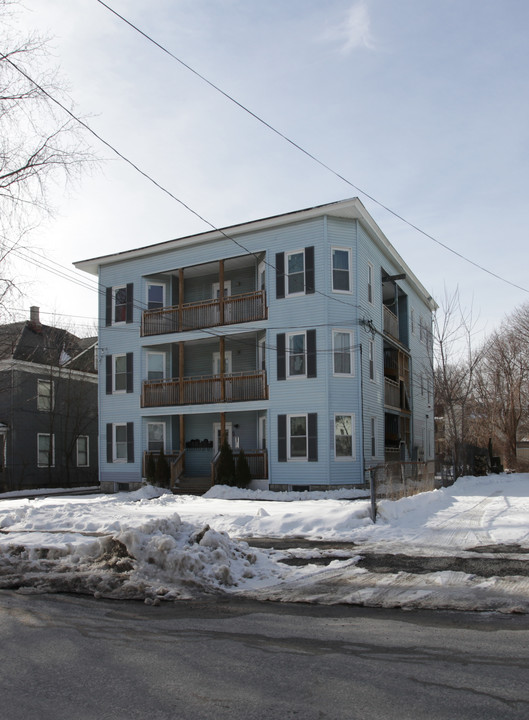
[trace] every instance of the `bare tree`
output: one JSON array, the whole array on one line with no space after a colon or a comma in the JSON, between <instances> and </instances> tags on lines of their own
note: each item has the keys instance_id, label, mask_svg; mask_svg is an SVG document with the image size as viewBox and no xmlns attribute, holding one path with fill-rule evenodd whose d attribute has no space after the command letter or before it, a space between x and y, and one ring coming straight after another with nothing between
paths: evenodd
<instances>
[{"instance_id":1,"label":"bare tree","mask_svg":"<svg viewBox=\"0 0 529 720\"><path fill-rule=\"evenodd\" d=\"M445 292L445 297L433 319L433 355L431 359L434 367L434 397L437 417L442 418L445 448L445 460L450 461L454 468L454 479L468 471L466 460L466 445L473 440L473 418L474 414L473 399L476 369L480 358L480 352L474 349L473 337L476 323L471 310L462 309L458 289L451 296Z\"/></svg>"},{"instance_id":2,"label":"bare tree","mask_svg":"<svg viewBox=\"0 0 529 720\"><path fill-rule=\"evenodd\" d=\"M56 104L54 98L70 109L71 104L65 94L64 85L50 66L47 40L37 35L23 37L16 29L16 13L21 11L17 0L0 0L0 257L3 269L9 255L21 246L25 233L39 222L43 215L50 212L51 208L49 189L53 184L67 181L87 163L93 161L93 155L85 141L81 127ZM13 287L14 279L2 270L0 277L0 303Z\"/></svg>"}]
</instances>

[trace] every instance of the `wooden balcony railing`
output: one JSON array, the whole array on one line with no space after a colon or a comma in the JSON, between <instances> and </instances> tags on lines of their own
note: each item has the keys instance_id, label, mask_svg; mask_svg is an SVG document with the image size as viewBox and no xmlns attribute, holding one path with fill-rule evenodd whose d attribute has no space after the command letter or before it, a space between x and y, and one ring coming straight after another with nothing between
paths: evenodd
<instances>
[{"instance_id":1,"label":"wooden balcony railing","mask_svg":"<svg viewBox=\"0 0 529 720\"><path fill-rule=\"evenodd\" d=\"M152 407L246 401L267 399L266 371L244 371L222 376L218 375L147 381L143 383L141 403L141 407Z\"/></svg>"},{"instance_id":2,"label":"wooden balcony railing","mask_svg":"<svg viewBox=\"0 0 529 720\"><path fill-rule=\"evenodd\" d=\"M247 293L225 297L223 301L216 299L197 301L159 309L144 311L142 317L141 335L146 336L179 332L202 328L250 322L266 319L266 299L264 290Z\"/></svg>"},{"instance_id":3,"label":"wooden balcony railing","mask_svg":"<svg viewBox=\"0 0 529 720\"><path fill-rule=\"evenodd\" d=\"M392 380L388 378L384 378L384 401L385 405L391 407L400 409L401 403L400 383Z\"/></svg>"},{"instance_id":4,"label":"wooden balcony railing","mask_svg":"<svg viewBox=\"0 0 529 720\"><path fill-rule=\"evenodd\" d=\"M397 316L388 308L384 304L383 311L384 331L390 335L394 338L398 340L399 338L399 324Z\"/></svg>"},{"instance_id":5,"label":"wooden balcony railing","mask_svg":"<svg viewBox=\"0 0 529 720\"><path fill-rule=\"evenodd\" d=\"M244 450L244 453L248 462L252 479L268 479L268 472L267 451L263 449L261 450ZM212 486L216 481L216 473L218 461L220 456L220 452L217 453L211 462L211 480ZM239 452L238 450L234 450L233 454L236 463Z\"/></svg>"}]
</instances>

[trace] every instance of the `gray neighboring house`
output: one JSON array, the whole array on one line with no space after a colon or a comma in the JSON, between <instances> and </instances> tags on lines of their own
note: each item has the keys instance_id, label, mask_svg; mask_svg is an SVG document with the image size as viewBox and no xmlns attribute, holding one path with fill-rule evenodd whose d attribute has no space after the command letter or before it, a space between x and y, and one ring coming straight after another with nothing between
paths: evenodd
<instances>
[{"instance_id":1,"label":"gray neighboring house","mask_svg":"<svg viewBox=\"0 0 529 720\"><path fill-rule=\"evenodd\" d=\"M31 307L30 320L0 325L0 491L40 488L88 486L98 484L97 354L97 338L79 338L66 330L42 324L39 317L39 307Z\"/></svg>"}]
</instances>

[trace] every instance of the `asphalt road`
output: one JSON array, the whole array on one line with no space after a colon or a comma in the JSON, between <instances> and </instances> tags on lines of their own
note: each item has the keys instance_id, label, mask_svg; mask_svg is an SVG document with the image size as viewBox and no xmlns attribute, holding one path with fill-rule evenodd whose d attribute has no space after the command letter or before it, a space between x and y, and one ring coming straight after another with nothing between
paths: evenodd
<instances>
[{"instance_id":1,"label":"asphalt road","mask_svg":"<svg viewBox=\"0 0 529 720\"><path fill-rule=\"evenodd\" d=\"M529 713L529 617L466 613L412 612L367 608L269 604L219 598L155 607L133 602L97 600L79 596L28 595L0 591L0 716L2 720L224 720L314 720L318 719L377 720L528 719Z\"/></svg>"}]
</instances>

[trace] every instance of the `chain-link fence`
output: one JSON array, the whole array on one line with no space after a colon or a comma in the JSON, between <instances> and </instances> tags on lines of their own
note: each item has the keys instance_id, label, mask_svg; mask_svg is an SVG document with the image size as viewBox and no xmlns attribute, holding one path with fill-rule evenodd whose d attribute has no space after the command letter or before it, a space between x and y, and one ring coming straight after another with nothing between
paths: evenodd
<instances>
[{"instance_id":1,"label":"chain-link fence","mask_svg":"<svg viewBox=\"0 0 529 720\"><path fill-rule=\"evenodd\" d=\"M391 462L379 464L366 469L366 473L369 480L371 500L371 516L374 523L376 521L377 507L377 501L383 499L396 500L422 492L426 492L435 489L435 466L434 461L428 462Z\"/></svg>"}]
</instances>

